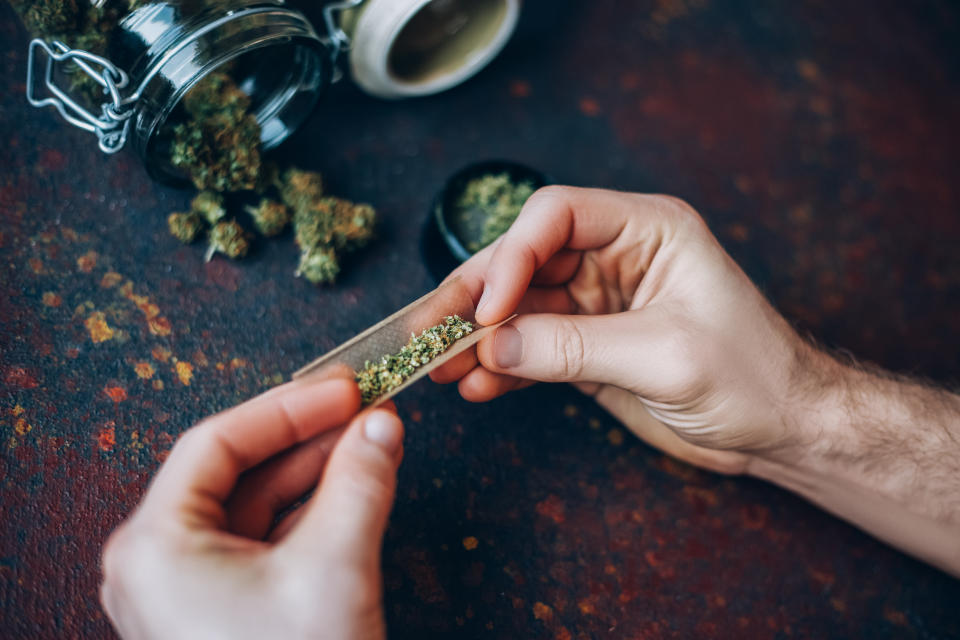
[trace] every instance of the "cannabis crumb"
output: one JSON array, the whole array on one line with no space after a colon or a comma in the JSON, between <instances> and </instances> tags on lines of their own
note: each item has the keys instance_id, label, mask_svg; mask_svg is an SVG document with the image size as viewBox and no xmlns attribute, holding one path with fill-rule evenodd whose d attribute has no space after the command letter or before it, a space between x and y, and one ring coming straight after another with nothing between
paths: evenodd
<instances>
[{"instance_id":1,"label":"cannabis crumb","mask_svg":"<svg viewBox=\"0 0 960 640\"><path fill-rule=\"evenodd\" d=\"M525 202L535 191L534 185L528 181L514 182L506 172L499 174L489 174L470 180L455 204L459 214L464 217L482 216L484 220L479 239L467 243L467 248L474 253L491 244L507 230L517 218Z\"/></svg>"},{"instance_id":2,"label":"cannabis crumb","mask_svg":"<svg viewBox=\"0 0 960 640\"><path fill-rule=\"evenodd\" d=\"M373 363L367 361L362 369L355 374L355 380L360 388L363 404L367 406L381 396L390 392L400 386L415 373L418 368L430 362L444 352L455 342L473 332L474 325L457 315L445 316L443 323L426 329L419 335L412 335L409 341L398 353L385 355L379 360Z\"/></svg>"}]
</instances>

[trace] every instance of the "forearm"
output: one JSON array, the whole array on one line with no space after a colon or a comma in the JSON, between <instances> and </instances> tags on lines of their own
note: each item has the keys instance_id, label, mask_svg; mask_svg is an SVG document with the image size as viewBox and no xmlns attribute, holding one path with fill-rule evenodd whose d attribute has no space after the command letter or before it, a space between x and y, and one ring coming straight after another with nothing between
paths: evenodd
<instances>
[{"instance_id":1,"label":"forearm","mask_svg":"<svg viewBox=\"0 0 960 640\"><path fill-rule=\"evenodd\" d=\"M919 383L840 364L821 353L816 364L820 379L818 398L805 407L796 409L797 428L806 435L802 445L751 460L750 473L793 491L894 546L960 577L960 396Z\"/></svg>"}]
</instances>

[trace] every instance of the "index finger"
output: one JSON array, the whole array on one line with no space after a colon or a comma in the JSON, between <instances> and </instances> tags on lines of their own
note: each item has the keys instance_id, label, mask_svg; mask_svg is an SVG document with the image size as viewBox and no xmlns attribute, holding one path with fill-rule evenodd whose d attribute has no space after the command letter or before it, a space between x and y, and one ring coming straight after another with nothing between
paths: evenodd
<instances>
[{"instance_id":1,"label":"index finger","mask_svg":"<svg viewBox=\"0 0 960 640\"><path fill-rule=\"evenodd\" d=\"M483 292L478 304L476 315L479 322L486 325L494 324L508 317L517 308L535 273L563 248L579 251L599 249L612 243L621 235L629 220L637 217L637 213L656 215L656 206L645 207L643 196L606 190L550 186L539 190L530 197L516 220L490 253L477 255L462 267L466 281L475 283L480 280Z\"/></svg>"},{"instance_id":2,"label":"index finger","mask_svg":"<svg viewBox=\"0 0 960 640\"><path fill-rule=\"evenodd\" d=\"M352 380L338 378L320 381L306 379L289 383L206 420L186 432L180 439L155 479L144 501L144 510L159 508L180 511L192 522L216 526L222 525L225 518L223 503L234 487L241 473L298 443L306 441L322 432L346 423L360 408L360 391Z\"/></svg>"}]
</instances>

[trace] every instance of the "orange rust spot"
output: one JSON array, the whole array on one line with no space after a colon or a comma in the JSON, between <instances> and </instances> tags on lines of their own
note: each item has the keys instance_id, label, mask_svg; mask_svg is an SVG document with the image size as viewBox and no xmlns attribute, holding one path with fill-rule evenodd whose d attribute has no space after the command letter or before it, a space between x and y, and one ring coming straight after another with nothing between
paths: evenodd
<instances>
[{"instance_id":1,"label":"orange rust spot","mask_svg":"<svg viewBox=\"0 0 960 640\"><path fill-rule=\"evenodd\" d=\"M845 601L837 597L833 597L830 601L833 608L837 611L842 613L846 611L847 607Z\"/></svg>"},{"instance_id":2,"label":"orange rust spot","mask_svg":"<svg viewBox=\"0 0 960 640\"><path fill-rule=\"evenodd\" d=\"M164 383L161 379L157 379L152 381L152 386L154 389L159 391L164 389Z\"/></svg>"},{"instance_id":3,"label":"orange rust spot","mask_svg":"<svg viewBox=\"0 0 960 640\"><path fill-rule=\"evenodd\" d=\"M148 318L147 322L149 330L153 335L164 336L170 335L172 328L171 323L163 316Z\"/></svg>"},{"instance_id":4,"label":"orange rust spot","mask_svg":"<svg viewBox=\"0 0 960 640\"><path fill-rule=\"evenodd\" d=\"M150 363L146 362L137 362L134 368L137 375L140 379L148 379L152 378L155 373L155 369Z\"/></svg>"},{"instance_id":5,"label":"orange rust spot","mask_svg":"<svg viewBox=\"0 0 960 640\"><path fill-rule=\"evenodd\" d=\"M12 415L16 417L21 416L25 411L25 410L20 404L16 404L11 411Z\"/></svg>"},{"instance_id":6,"label":"orange rust spot","mask_svg":"<svg viewBox=\"0 0 960 640\"><path fill-rule=\"evenodd\" d=\"M715 491L705 488L688 485L683 488L683 492L686 498L694 503L699 502L711 506L716 506L718 503L718 497Z\"/></svg>"},{"instance_id":7,"label":"orange rust spot","mask_svg":"<svg viewBox=\"0 0 960 640\"><path fill-rule=\"evenodd\" d=\"M15 423L14 429L17 434L22 436L27 434L28 432L32 430L32 426L23 418L18 418Z\"/></svg>"},{"instance_id":8,"label":"orange rust spot","mask_svg":"<svg viewBox=\"0 0 960 640\"><path fill-rule=\"evenodd\" d=\"M24 389L33 389L38 387L39 383L35 377L24 367L15 366L9 368L6 373L5 378L6 384Z\"/></svg>"},{"instance_id":9,"label":"orange rust spot","mask_svg":"<svg viewBox=\"0 0 960 640\"><path fill-rule=\"evenodd\" d=\"M616 566L611 564L607 564L604 568L604 573L608 575L613 575L617 573L617 568Z\"/></svg>"},{"instance_id":10,"label":"orange rust spot","mask_svg":"<svg viewBox=\"0 0 960 640\"><path fill-rule=\"evenodd\" d=\"M85 325L94 343L100 343L111 339L114 335L114 330L107 324L104 313L98 311L91 314L85 321Z\"/></svg>"},{"instance_id":11,"label":"orange rust spot","mask_svg":"<svg viewBox=\"0 0 960 640\"><path fill-rule=\"evenodd\" d=\"M572 640L572 636L570 631L565 627L560 627L555 636L556 640Z\"/></svg>"},{"instance_id":12,"label":"orange rust spot","mask_svg":"<svg viewBox=\"0 0 960 640\"><path fill-rule=\"evenodd\" d=\"M464 538L462 542L464 548L469 551L478 548L479 542L477 538L473 536L469 536Z\"/></svg>"},{"instance_id":13,"label":"orange rust spot","mask_svg":"<svg viewBox=\"0 0 960 640\"><path fill-rule=\"evenodd\" d=\"M562 524L565 520L565 506L561 498L556 495L551 494L546 498L536 504L535 509L539 515L549 518L556 524Z\"/></svg>"},{"instance_id":14,"label":"orange rust spot","mask_svg":"<svg viewBox=\"0 0 960 640\"><path fill-rule=\"evenodd\" d=\"M580 100L579 105L580 110L585 116L594 117L599 115L601 111L599 103L594 99L590 97L585 97Z\"/></svg>"},{"instance_id":15,"label":"orange rust spot","mask_svg":"<svg viewBox=\"0 0 960 640\"><path fill-rule=\"evenodd\" d=\"M596 613L596 609L594 603L589 599L585 599L580 601L578 605L580 612L585 615L592 615Z\"/></svg>"},{"instance_id":16,"label":"orange rust spot","mask_svg":"<svg viewBox=\"0 0 960 640\"><path fill-rule=\"evenodd\" d=\"M47 292L43 293L42 300L43 304L49 307L55 308L61 306L62 302L62 298L57 294L53 292Z\"/></svg>"},{"instance_id":17,"label":"orange rust spot","mask_svg":"<svg viewBox=\"0 0 960 640\"><path fill-rule=\"evenodd\" d=\"M175 365L174 371L183 385L188 386L190 385L193 375L193 365L185 361L178 361Z\"/></svg>"},{"instance_id":18,"label":"orange rust spot","mask_svg":"<svg viewBox=\"0 0 960 640\"><path fill-rule=\"evenodd\" d=\"M168 349L164 347L160 346L156 346L150 351L153 358L161 362L165 363L169 361L173 353Z\"/></svg>"},{"instance_id":19,"label":"orange rust spot","mask_svg":"<svg viewBox=\"0 0 960 640\"><path fill-rule=\"evenodd\" d=\"M96 252L91 250L77 259L77 266L80 271L86 273L91 273L97 264L98 256Z\"/></svg>"},{"instance_id":20,"label":"orange rust spot","mask_svg":"<svg viewBox=\"0 0 960 640\"><path fill-rule=\"evenodd\" d=\"M242 358L234 358L230 361L230 365L233 369L244 367L248 364L246 360Z\"/></svg>"},{"instance_id":21,"label":"orange rust spot","mask_svg":"<svg viewBox=\"0 0 960 640\"><path fill-rule=\"evenodd\" d=\"M607 434L607 438L610 443L615 446L619 446L623 444L624 440L623 432L615 428L610 430Z\"/></svg>"},{"instance_id":22,"label":"orange rust spot","mask_svg":"<svg viewBox=\"0 0 960 640\"><path fill-rule=\"evenodd\" d=\"M44 271L44 267L43 263L40 259L36 258L32 258L27 261L32 271L36 274L42 274Z\"/></svg>"},{"instance_id":23,"label":"orange rust spot","mask_svg":"<svg viewBox=\"0 0 960 640\"><path fill-rule=\"evenodd\" d=\"M98 435L97 438L99 448L104 451L111 451L115 445L116 441L115 434L115 429L112 425L101 430Z\"/></svg>"},{"instance_id":24,"label":"orange rust spot","mask_svg":"<svg viewBox=\"0 0 960 640\"><path fill-rule=\"evenodd\" d=\"M895 610L888 607L885 607L883 615L886 620L895 625L902 626L907 626L908 622L906 616L900 611Z\"/></svg>"},{"instance_id":25,"label":"orange rust spot","mask_svg":"<svg viewBox=\"0 0 960 640\"><path fill-rule=\"evenodd\" d=\"M419 423L422 421L423 415L420 410L414 410L410 416L411 421L415 423Z\"/></svg>"},{"instance_id":26,"label":"orange rust spot","mask_svg":"<svg viewBox=\"0 0 960 640\"><path fill-rule=\"evenodd\" d=\"M511 82L509 91L511 96L517 98L525 98L530 96L532 92L531 86L528 82L521 80Z\"/></svg>"},{"instance_id":27,"label":"orange rust spot","mask_svg":"<svg viewBox=\"0 0 960 640\"><path fill-rule=\"evenodd\" d=\"M750 235L748 227L746 225L739 223L735 223L727 226L727 232L731 237L734 240L738 242L745 242L749 239Z\"/></svg>"},{"instance_id":28,"label":"orange rust spot","mask_svg":"<svg viewBox=\"0 0 960 640\"><path fill-rule=\"evenodd\" d=\"M804 59L796 61L796 68L799 75L809 82L813 82L819 79L820 75L820 71L818 65L811 60Z\"/></svg>"},{"instance_id":29,"label":"orange rust spot","mask_svg":"<svg viewBox=\"0 0 960 640\"><path fill-rule=\"evenodd\" d=\"M104 392L114 403L119 403L127 399L127 392L123 387L115 386L108 386L104 388Z\"/></svg>"},{"instance_id":30,"label":"orange rust spot","mask_svg":"<svg viewBox=\"0 0 960 640\"><path fill-rule=\"evenodd\" d=\"M123 277L122 275L118 273L113 271L108 271L103 277L100 282L100 286L104 288L112 288L119 284L122 281Z\"/></svg>"},{"instance_id":31,"label":"orange rust spot","mask_svg":"<svg viewBox=\"0 0 960 640\"><path fill-rule=\"evenodd\" d=\"M550 606L538 601L533 606L533 612L534 616L537 620L546 621L552 619L553 615L553 610Z\"/></svg>"},{"instance_id":32,"label":"orange rust spot","mask_svg":"<svg viewBox=\"0 0 960 640\"><path fill-rule=\"evenodd\" d=\"M620 88L627 91L637 89L640 85L640 77L639 73L633 72L628 72L621 75L619 79Z\"/></svg>"},{"instance_id":33,"label":"orange rust spot","mask_svg":"<svg viewBox=\"0 0 960 640\"><path fill-rule=\"evenodd\" d=\"M569 404L564 407L563 411L565 416L569 418L572 418L577 416L579 412L578 408L575 405Z\"/></svg>"},{"instance_id":34,"label":"orange rust spot","mask_svg":"<svg viewBox=\"0 0 960 640\"><path fill-rule=\"evenodd\" d=\"M199 367L204 367L208 366L209 362L207 358L204 353L198 350L194 353L193 358L193 362Z\"/></svg>"}]
</instances>

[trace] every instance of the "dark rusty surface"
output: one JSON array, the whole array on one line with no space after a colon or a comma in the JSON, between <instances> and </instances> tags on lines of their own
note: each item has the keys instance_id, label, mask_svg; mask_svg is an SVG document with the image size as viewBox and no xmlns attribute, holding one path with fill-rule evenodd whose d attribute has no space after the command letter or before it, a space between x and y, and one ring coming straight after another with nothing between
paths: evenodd
<instances>
[{"instance_id":1,"label":"dark rusty surface","mask_svg":"<svg viewBox=\"0 0 960 640\"><path fill-rule=\"evenodd\" d=\"M350 259L340 283L322 290L291 277L296 257L291 238L259 246L248 261L202 263L202 247L181 247L165 232L165 215L190 196L150 183L134 156L104 157L89 136L25 105L23 90L26 39L5 5L0 5L0 623L3 638L105 637L109 629L97 603L98 552L104 538L132 507L178 433L206 414L250 397L433 286L418 248L419 227L433 193L457 166L488 157L511 158L540 168L562 182L674 193L696 204L731 253L790 319L822 340L892 368L945 381L957 376L960 317L960 172L954 155L960 134L960 8L949 2L732 2L688 1L562 3L529 1L522 28L505 53L475 80L442 96L396 103L374 100L345 85L332 92L304 131L282 151L287 159L325 171L336 192L375 203L385 219L378 243ZM677 464L634 440L597 407L568 388L541 386L480 407L466 404L450 389L423 383L397 400L409 431L398 502L385 548L388 617L394 637L617 638L690 637L955 637L960 634L960 583L881 544L780 490L746 479L724 479Z\"/></svg>"}]
</instances>

